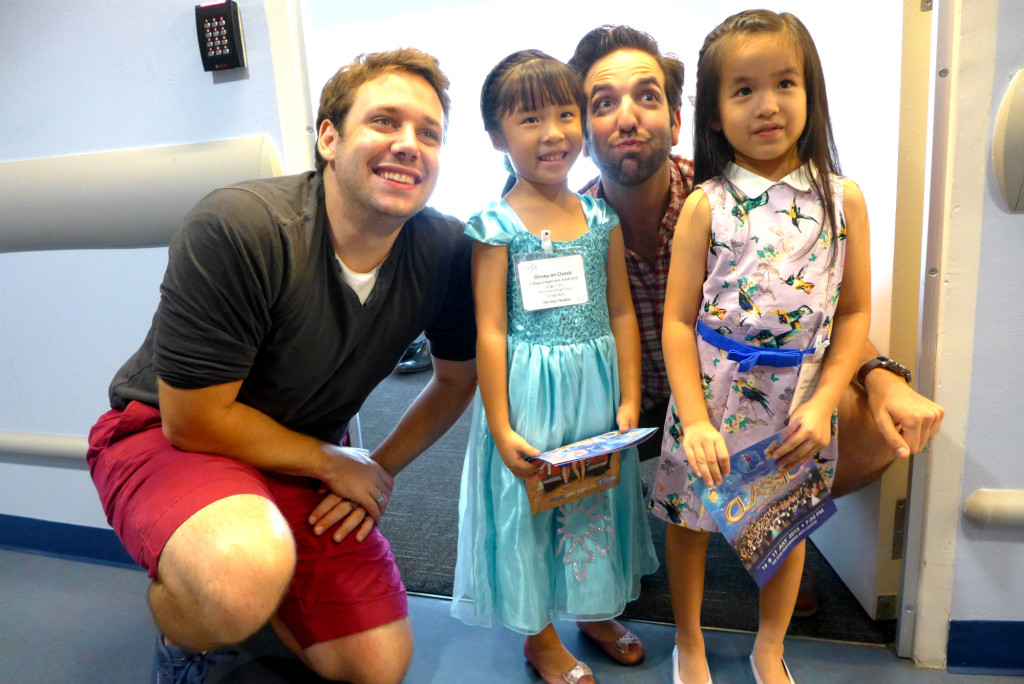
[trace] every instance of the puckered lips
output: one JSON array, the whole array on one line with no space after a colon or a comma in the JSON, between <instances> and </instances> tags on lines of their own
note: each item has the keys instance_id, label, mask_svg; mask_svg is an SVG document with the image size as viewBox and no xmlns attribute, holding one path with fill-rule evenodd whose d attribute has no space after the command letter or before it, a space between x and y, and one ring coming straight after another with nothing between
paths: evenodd
<instances>
[{"instance_id":1,"label":"puckered lips","mask_svg":"<svg viewBox=\"0 0 1024 684\"><path fill-rule=\"evenodd\" d=\"M382 165L375 168L373 171L377 176L385 180L398 185L407 186L417 185L422 182L422 177L417 171L399 166L389 165Z\"/></svg>"},{"instance_id":2,"label":"puckered lips","mask_svg":"<svg viewBox=\"0 0 1024 684\"><path fill-rule=\"evenodd\" d=\"M625 136L617 136L610 140L611 145L616 149L621 151L628 152L643 147L650 139L650 135L643 136L635 132L634 134Z\"/></svg>"}]
</instances>

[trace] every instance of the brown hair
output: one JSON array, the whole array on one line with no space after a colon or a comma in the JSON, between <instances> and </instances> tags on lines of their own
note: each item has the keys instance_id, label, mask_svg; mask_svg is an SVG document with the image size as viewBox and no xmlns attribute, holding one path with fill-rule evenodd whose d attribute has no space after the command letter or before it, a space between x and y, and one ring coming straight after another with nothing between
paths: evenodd
<instances>
[{"instance_id":1,"label":"brown hair","mask_svg":"<svg viewBox=\"0 0 1024 684\"><path fill-rule=\"evenodd\" d=\"M400 48L392 51L363 54L350 64L341 68L328 81L322 90L316 124L316 130L318 134L323 121L328 119L341 135L345 119L354 101L358 88L367 82L389 71L404 71L421 77L428 82L437 94L441 104L446 129L449 112L450 100L447 91L450 80L441 72L437 58L414 48ZM327 164L314 143L314 148L317 170L322 171Z\"/></svg>"},{"instance_id":2,"label":"brown hair","mask_svg":"<svg viewBox=\"0 0 1024 684\"><path fill-rule=\"evenodd\" d=\"M584 80L589 71L597 61L616 51L623 50L638 50L651 55L657 62L664 76L664 86L670 112L678 111L681 107L684 76L684 64L672 54L660 54L656 40L648 34L628 26L604 25L590 31L579 41L574 54L567 64Z\"/></svg>"}]
</instances>

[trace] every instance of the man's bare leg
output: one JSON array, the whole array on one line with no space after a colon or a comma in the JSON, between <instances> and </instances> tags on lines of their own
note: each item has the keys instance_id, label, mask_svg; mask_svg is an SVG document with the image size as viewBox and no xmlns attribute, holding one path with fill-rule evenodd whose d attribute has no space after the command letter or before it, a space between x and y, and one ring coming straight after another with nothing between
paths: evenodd
<instances>
[{"instance_id":1,"label":"man's bare leg","mask_svg":"<svg viewBox=\"0 0 1024 684\"><path fill-rule=\"evenodd\" d=\"M408 617L362 632L345 637L316 644L302 651L292 634L276 616L271 623L284 644L310 668L325 679L348 682L352 684L397 684L402 681L411 662L413 646L413 634L410 621Z\"/></svg>"},{"instance_id":2,"label":"man's bare leg","mask_svg":"<svg viewBox=\"0 0 1024 684\"><path fill-rule=\"evenodd\" d=\"M150 606L157 626L169 642L191 650L202 651L240 642L258 630L273 615L291 580L295 563L295 546L289 527L274 504L262 496L243 494L228 497L203 508L187 520L172 534L160 556L157 580L149 587Z\"/></svg>"}]
</instances>

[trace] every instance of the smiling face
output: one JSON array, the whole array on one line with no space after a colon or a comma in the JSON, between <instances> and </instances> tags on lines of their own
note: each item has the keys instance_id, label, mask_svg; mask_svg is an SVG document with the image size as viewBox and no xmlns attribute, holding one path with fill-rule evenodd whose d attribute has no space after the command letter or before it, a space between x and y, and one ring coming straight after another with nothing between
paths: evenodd
<instances>
[{"instance_id":1,"label":"smiling face","mask_svg":"<svg viewBox=\"0 0 1024 684\"><path fill-rule=\"evenodd\" d=\"M668 162L671 148L678 140L680 121L678 111L670 111L665 92L664 74L654 57L640 50L625 49L616 51L595 62L586 75L584 86L588 99L587 153L594 161L605 181L627 186L639 185L649 179L656 171Z\"/></svg>"},{"instance_id":2,"label":"smiling face","mask_svg":"<svg viewBox=\"0 0 1024 684\"><path fill-rule=\"evenodd\" d=\"M722 132L734 151L736 164L771 180L778 180L802 165L797 146L807 120L807 97L804 83L803 58L787 31L769 33L741 34L728 38L731 42L724 51L721 64L718 99L719 119L711 124L714 129Z\"/></svg>"},{"instance_id":3,"label":"smiling face","mask_svg":"<svg viewBox=\"0 0 1024 684\"><path fill-rule=\"evenodd\" d=\"M430 84L421 77L404 71L390 71L360 86L339 132L328 119L321 123L318 150L327 163L324 173L325 191L334 194L340 203L339 208L351 219L361 223L364 229L392 231L425 206L436 184L443 131L443 110L437 94Z\"/></svg>"},{"instance_id":4,"label":"smiling face","mask_svg":"<svg viewBox=\"0 0 1024 684\"><path fill-rule=\"evenodd\" d=\"M579 108L575 105L550 104L535 110L517 110L502 117L500 122L501 134L492 134L492 141L496 149L507 153L518 178L540 185L565 185L569 170L582 149L582 130Z\"/></svg>"}]
</instances>

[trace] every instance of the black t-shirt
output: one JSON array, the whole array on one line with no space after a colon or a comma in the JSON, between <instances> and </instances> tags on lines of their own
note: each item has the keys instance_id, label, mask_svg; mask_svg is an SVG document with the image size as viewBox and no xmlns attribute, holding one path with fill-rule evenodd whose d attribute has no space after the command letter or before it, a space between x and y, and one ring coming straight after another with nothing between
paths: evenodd
<instances>
[{"instance_id":1,"label":"black t-shirt","mask_svg":"<svg viewBox=\"0 0 1024 684\"><path fill-rule=\"evenodd\" d=\"M110 387L111 407L122 409L133 399L158 407L156 376L175 387L189 390L243 379L237 400L263 412L288 428L328 441L337 442L369 393L390 373L410 343L424 330L436 357L459 362L475 357L475 330L470 276L471 244L460 221L426 208L404 224L365 304L343 280L326 225L322 174L310 172L295 176L247 182L208 194L187 216L182 230L172 240L158 309L143 345L116 375Z\"/></svg>"}]
</instances>

